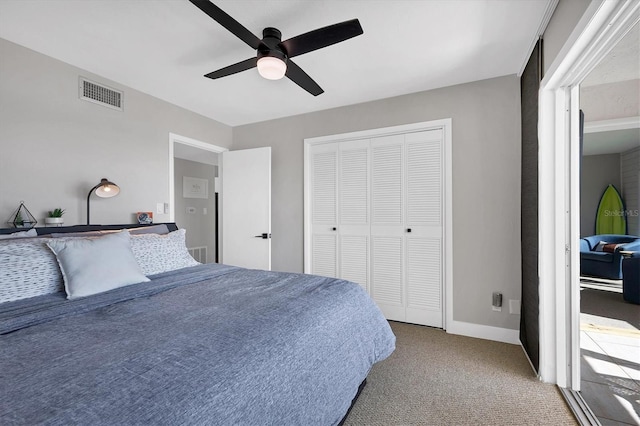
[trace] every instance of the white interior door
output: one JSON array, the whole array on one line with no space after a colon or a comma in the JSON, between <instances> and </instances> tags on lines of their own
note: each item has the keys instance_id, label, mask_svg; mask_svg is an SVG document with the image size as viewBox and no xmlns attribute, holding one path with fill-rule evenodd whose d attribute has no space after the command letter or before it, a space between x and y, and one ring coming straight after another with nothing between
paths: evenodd
<instances>
[{"instance_id":1,"label":"white interior door","mask_svg":"<svg viewBox=\"0 0 640 426\"><path fill-rule=\"evenodd\" d=\"M405 246L406 322L427 325L434 327L443 327L442 312L443 254L443 221L442 217L443 203L443 131L439 129L406 134L405 139L405 206L404 210Z\"/></svg>"},{"instance_id":2,"label":"white interior door","mask_svg":"<svg viewBox=\"0 0 640 426\"><path fill-rule=\"evenodd\" d=\"M227 151L222 154L221 174L222 190L222 245L221 262L227 264L256 269L271 270L271 147L260 148L234 151Z\"/></svg>"},{"instance_id":3,"label":"white interior door","mask_svg":"<svg viewBox=\"0 0 640 426\"><path fill-rule=\"evenodd\" d=\"M338 143L333 143L315 146L311 153L310 160L310 166L313 185L311 189L312 210L311 227L312 264L311 269L305 272L330 277L338 277L337 262L338 239L337 216L337 173Z\"/></svg>"},{"instance_id":4,"label":"white interior door","mask_svg":"<svg viewBox=\"0 0 640 426\"><path fill-rule=\"evenodd\" d=\"M370 294L388 320L406 321L406 298L404 282L405 243L405 233L403 217L404 188L404 134L372 138L370 154L371 168L371 270Z\"/></svg>"}]
</instances>

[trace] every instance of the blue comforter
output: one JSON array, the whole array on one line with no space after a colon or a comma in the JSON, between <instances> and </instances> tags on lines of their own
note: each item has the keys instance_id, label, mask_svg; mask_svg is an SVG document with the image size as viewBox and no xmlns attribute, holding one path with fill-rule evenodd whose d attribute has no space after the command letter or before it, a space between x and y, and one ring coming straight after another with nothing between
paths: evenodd
<instances>
[{"instance_id":1,"label":"blue comforter","mask_svg":"<svg viewBox=\"0 0 640 426\"><path fill-rule=\"evenodd\" d=\"M68 301L59 295L44 296L0 305L0 424L107 425L165 424L250 425L335 425L341 420L372 365L392 354L396 339L378 308L358 285L342 280L299 274L279 273L208 264L154 276L151 282L136 284L89 297Z\"/></svg>"}]
</instances>

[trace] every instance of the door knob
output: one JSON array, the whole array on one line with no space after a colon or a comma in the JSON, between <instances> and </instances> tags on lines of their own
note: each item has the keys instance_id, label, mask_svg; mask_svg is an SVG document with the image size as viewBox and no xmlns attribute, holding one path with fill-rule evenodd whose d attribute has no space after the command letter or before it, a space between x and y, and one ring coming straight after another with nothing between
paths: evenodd
<instances>
[{"instance_id":1,"label":"door knob","mask_svg":"<svg viewBox=\"0 0 640 426\"><path fill-rule=\"evenodd\" d=\"M258 238L267 239L271 238L271 234L269 233L263 233L260 235L256 235L255 238Z\"/></svg>"},{"instance_id":2,"label":"door knob","mask_svg":"<svg viewBox=\"0 0 640 426\"><path fill-rule=\"evenodd\" d=\"M332 227L332 230L335 231L338 229L336 227Z\"/></svg>"},{"instance_id":3,"label":"door knob","mask_svg":"<svg viewBox=\"0 0 640 426\"><path fill-rule=\"evenodd\" d=\"M406 232L410 233L411 232L412 232L411 228L407 228Z\"/></svg>"}]
</instances>

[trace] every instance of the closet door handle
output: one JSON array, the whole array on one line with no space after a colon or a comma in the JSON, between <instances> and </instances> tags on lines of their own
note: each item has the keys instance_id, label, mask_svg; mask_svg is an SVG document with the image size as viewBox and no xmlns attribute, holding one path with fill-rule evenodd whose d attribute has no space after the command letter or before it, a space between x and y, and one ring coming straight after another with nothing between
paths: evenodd
<instances>
[{"instance_id":1,"label":"closet door handle","mask_svg":"<svg viewBox=\"0 0 640 426\"><path fill-rule=\"evenodd\" d=\"M406 231L408 233L412 232L411 228L407 228Z\"/></svg>"},{"instance_id":2,"label":"closet door handle","mask_svg":"<svg viewBox=\"0 0 640 426\"><path fill-rule=\"evenodd\" d=\"M336 227L332 227L332 231L336 231L338 229Z\"/></svg>"}]
</instances>

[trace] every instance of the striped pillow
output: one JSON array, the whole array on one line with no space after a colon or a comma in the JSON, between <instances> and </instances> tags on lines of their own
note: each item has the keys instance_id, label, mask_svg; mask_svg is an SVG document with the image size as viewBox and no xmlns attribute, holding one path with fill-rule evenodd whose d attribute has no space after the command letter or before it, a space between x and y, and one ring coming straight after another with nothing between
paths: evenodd
<instances>
[{"instance_id":1,"label":"striped pillow","mask_svg":"<svg viewBox=\"0 0 640 426\"><path fill-rule=\"evenodd\" d=\"M64 291L63 281L61 272L55 256L46 244L49 239L44 238L23 239L0 241L0 303Z\"/></svg>"}]
</instances>

